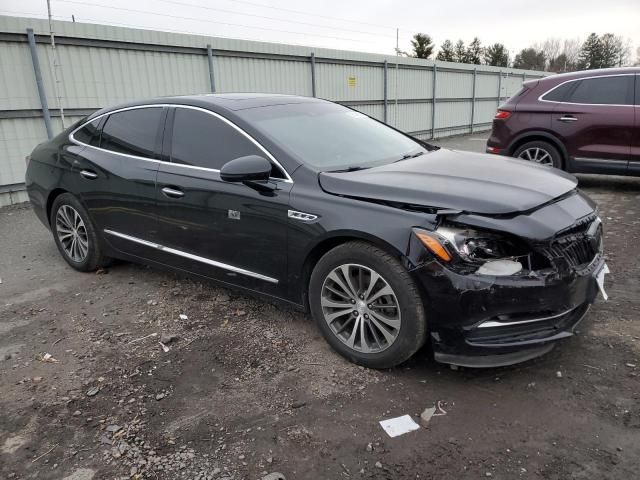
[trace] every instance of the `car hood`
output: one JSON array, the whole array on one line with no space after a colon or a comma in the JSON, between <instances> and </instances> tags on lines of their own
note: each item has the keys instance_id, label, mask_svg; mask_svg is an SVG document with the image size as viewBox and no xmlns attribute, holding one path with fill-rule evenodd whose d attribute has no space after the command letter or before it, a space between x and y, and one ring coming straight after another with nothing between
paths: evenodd
<instances>
[{"instance_id":1,"label":"car hood","mask_svg":"<svg viewBox=\"0 0 640 480\"><path fill-rule=\"evenodd\" d=\"M386 165L353 172L322 172L319 176L319 182L324 191L333 194L359 198L436 208L461 210L467 212L483 214L506 214L530 210L547 203L575 189L578 181L573 176L559 170L507 157L444 149L440 149L421 156Z\"/></svg>"}]
</instances>

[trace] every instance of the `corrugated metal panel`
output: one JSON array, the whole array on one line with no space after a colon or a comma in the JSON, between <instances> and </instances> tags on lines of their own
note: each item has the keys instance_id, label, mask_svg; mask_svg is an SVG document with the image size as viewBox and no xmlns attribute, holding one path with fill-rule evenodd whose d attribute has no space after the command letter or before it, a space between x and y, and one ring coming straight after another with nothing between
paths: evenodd
<instances>
[{"instance_id":1,"label":"corrugated metal panel","mask_svg":"<svg viewBox=\"0 0 640 480\"><path fill-rule=\"evenodd\" d=\"M468 73L466 73L443 71L445 72L439 71L436 80L436 96L438 99L447 98L458 98L471 97L473 82L473 75L472 70Z\"/></svg>"},{"instance_id":2,"label":"corrugated metal panel","mask_svg":"<svg viewBox=\"0 0 640 480\"><path fill-rule=\"evenodd\" d=\"M471 102L461 102L443 101L439 100L436 106L435 125L436 129L454 127L466 125L470 125L471 121Z\"/></svg>"},{"instance_id":3,"label":"corrugated metal panel","mask_svg":"<svg viewBox=\"0 0 640 480\"><path fill-rule=\"evenodd\" d=\"M0 110L28 109L39 108L40 104L38 99L37 90L33 67L29 49L27 44L22 45L17 43L3 43L0 43Z\"/></svg>"},{"instance_id":4,"label":"corrugated metal panel","mask_svg":"<svg viewBox=\"0 0 640 480\"><path fill-rule=\"evenodd\" d=\"M0 120L0 160L1 164L0 173L0 185L8 185L24 182L25 166L25 156L29 154L37 144L41 143L46 137L46 132L42 119L34 118L26 119L4 119Z\"/></svg>"},{"instance_id":5,"label":"corrugated metal panel","mask_svg":"<svg viewBox=\"0 0 640 480\"><path fill-rule=\"evenodd\" d=\"M476 75L476 98L489 97L498 97L498 75Z\"/></svg>"},{"instance_id":6,"label":"corrugated metal panel","mask_svg":"<svg viewBox=\"0 0 640 480\"><path fill-rule=\"evenodd\" d=\"M311 96L311 64L302 62L245 58L215 57L214 62L214 72L217 92L221 93L228 92L254 92L277 93ZM206 68L206 56L201 61Z\"/></svg>"},{"instance_id":7,"label":"corrugated metal panel","mask_svg":"<svg viewBox=\"0 0 640 480\"><path fill-rule=\"evenodd\" d=\"M491 122L496 112L497 106L496 101L491 100L487 101L477 101L476 103L474 115L474 123L482 123Z\"/></svg>"},{"instance_id":8,"label":"corrugated metal panel","mask_svg":"<svg viewBox=\"0 0 640 480\"><path fill-rule=\"evenodd\" d=\"M427 130L431 128L431 103L399 103L396 110L395 104L392 101L389 105L388 123L396 128L406 132L412 132L416 131Z\"/></svg>"},{"instance_id":9,"label":"corrugated metal panel","mask_svg":"<svg viewBox=\"0 0 640 480\"><path fill-rule=\"evenodd\" d=\"M57 50L61 66L59 70L64 86L61 90L64 108L97 108L129 101L135 99L171 95L202 93L210 92L206 57L186 54L153 52L72 46L59 46ZM38 45L38 53L50 107L58 107L54 92L51 62L51 49L44 45Z\"/></svg>"},{"instance_id":10,"label":"corrugated metal panel","mask_svg":"<svg viewBox=\"0 0 640 480\"><path fill-rule=\"evenodd\" d=\"M370 100L383 100L383 93L384 71L382 67L374 66L349 65L316 63L316 74L317 96L321 98L337 101Z\"/></svg>"}]
</instances>

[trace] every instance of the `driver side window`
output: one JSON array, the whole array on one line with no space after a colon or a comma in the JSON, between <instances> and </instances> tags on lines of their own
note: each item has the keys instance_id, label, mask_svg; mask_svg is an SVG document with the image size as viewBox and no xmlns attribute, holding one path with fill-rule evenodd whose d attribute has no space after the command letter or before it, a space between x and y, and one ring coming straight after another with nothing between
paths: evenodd
<instances>
[{"instance_id":1,"label":"driver side window","mask_svg":"<svg viewBox=\"0 0 640 480\"><path fill-rule=\"evenodd\" d=\"M171 144L171 162L174 163L201 167L218 170L227 162L236 158L251 155L265 156L264 152L251 141L230 125L216 117L203 111L178 107L175 111ZM281 178L282 174L275 166L271 175L277 178Z\"/></svg>"}]
</instances>

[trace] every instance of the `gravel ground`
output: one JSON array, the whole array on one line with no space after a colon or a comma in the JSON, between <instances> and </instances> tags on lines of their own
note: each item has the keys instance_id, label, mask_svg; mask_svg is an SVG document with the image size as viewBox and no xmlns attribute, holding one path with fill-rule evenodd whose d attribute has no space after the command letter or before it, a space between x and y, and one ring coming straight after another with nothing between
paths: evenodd
<instances>
[{"instance_id":1,"label":"gravel ground","mask_svg":"<svg viewBox=\"0 0 640 480\"><path fill-rule=\"evenodd\" d=\"M636 249L640 239L640 178L582 176L579 183L601 206L611 276L606 277L611 300L594 305L577 334L543 358L514 367L488 370L452 369L432 362L428 348L400 368L383 371L364 370L345 361L330 350L310 320L300 312L168 272L123 262L93 274L74 273L61 259L49 233L25 204L0 210L0 478L75 479L121 478L180 479L277 479L280 472L287 479L417 479L485 478L508 479L606 479L635 478L640 465L640 256ZM418 430L393 439L387 436L377 422L409 413L417 422L422 411L439 403L446 415L435 416ZM482 151L484 138L473 136L440 142L458 148Z\"/></svg>"}]
</instances>

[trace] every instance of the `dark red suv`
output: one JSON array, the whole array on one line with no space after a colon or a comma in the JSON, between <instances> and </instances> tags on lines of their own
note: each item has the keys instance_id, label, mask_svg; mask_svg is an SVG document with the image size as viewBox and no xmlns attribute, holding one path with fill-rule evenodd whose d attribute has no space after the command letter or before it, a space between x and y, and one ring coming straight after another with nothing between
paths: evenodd
<instances>
[{"instance_id":1,"label":"dark red suv","mask_svg":"<svg viewBox=\"0 0 640 480\"><path fill-rule=\"evenodd\" d=\"M619 68L587 71L556 75L523 83L523 88L499 108L493 121L492 131L487 143L487 152L515 157L562 169L575 173L592 173L640 176L640 68Z\"/></svg>"}]
</instances>

